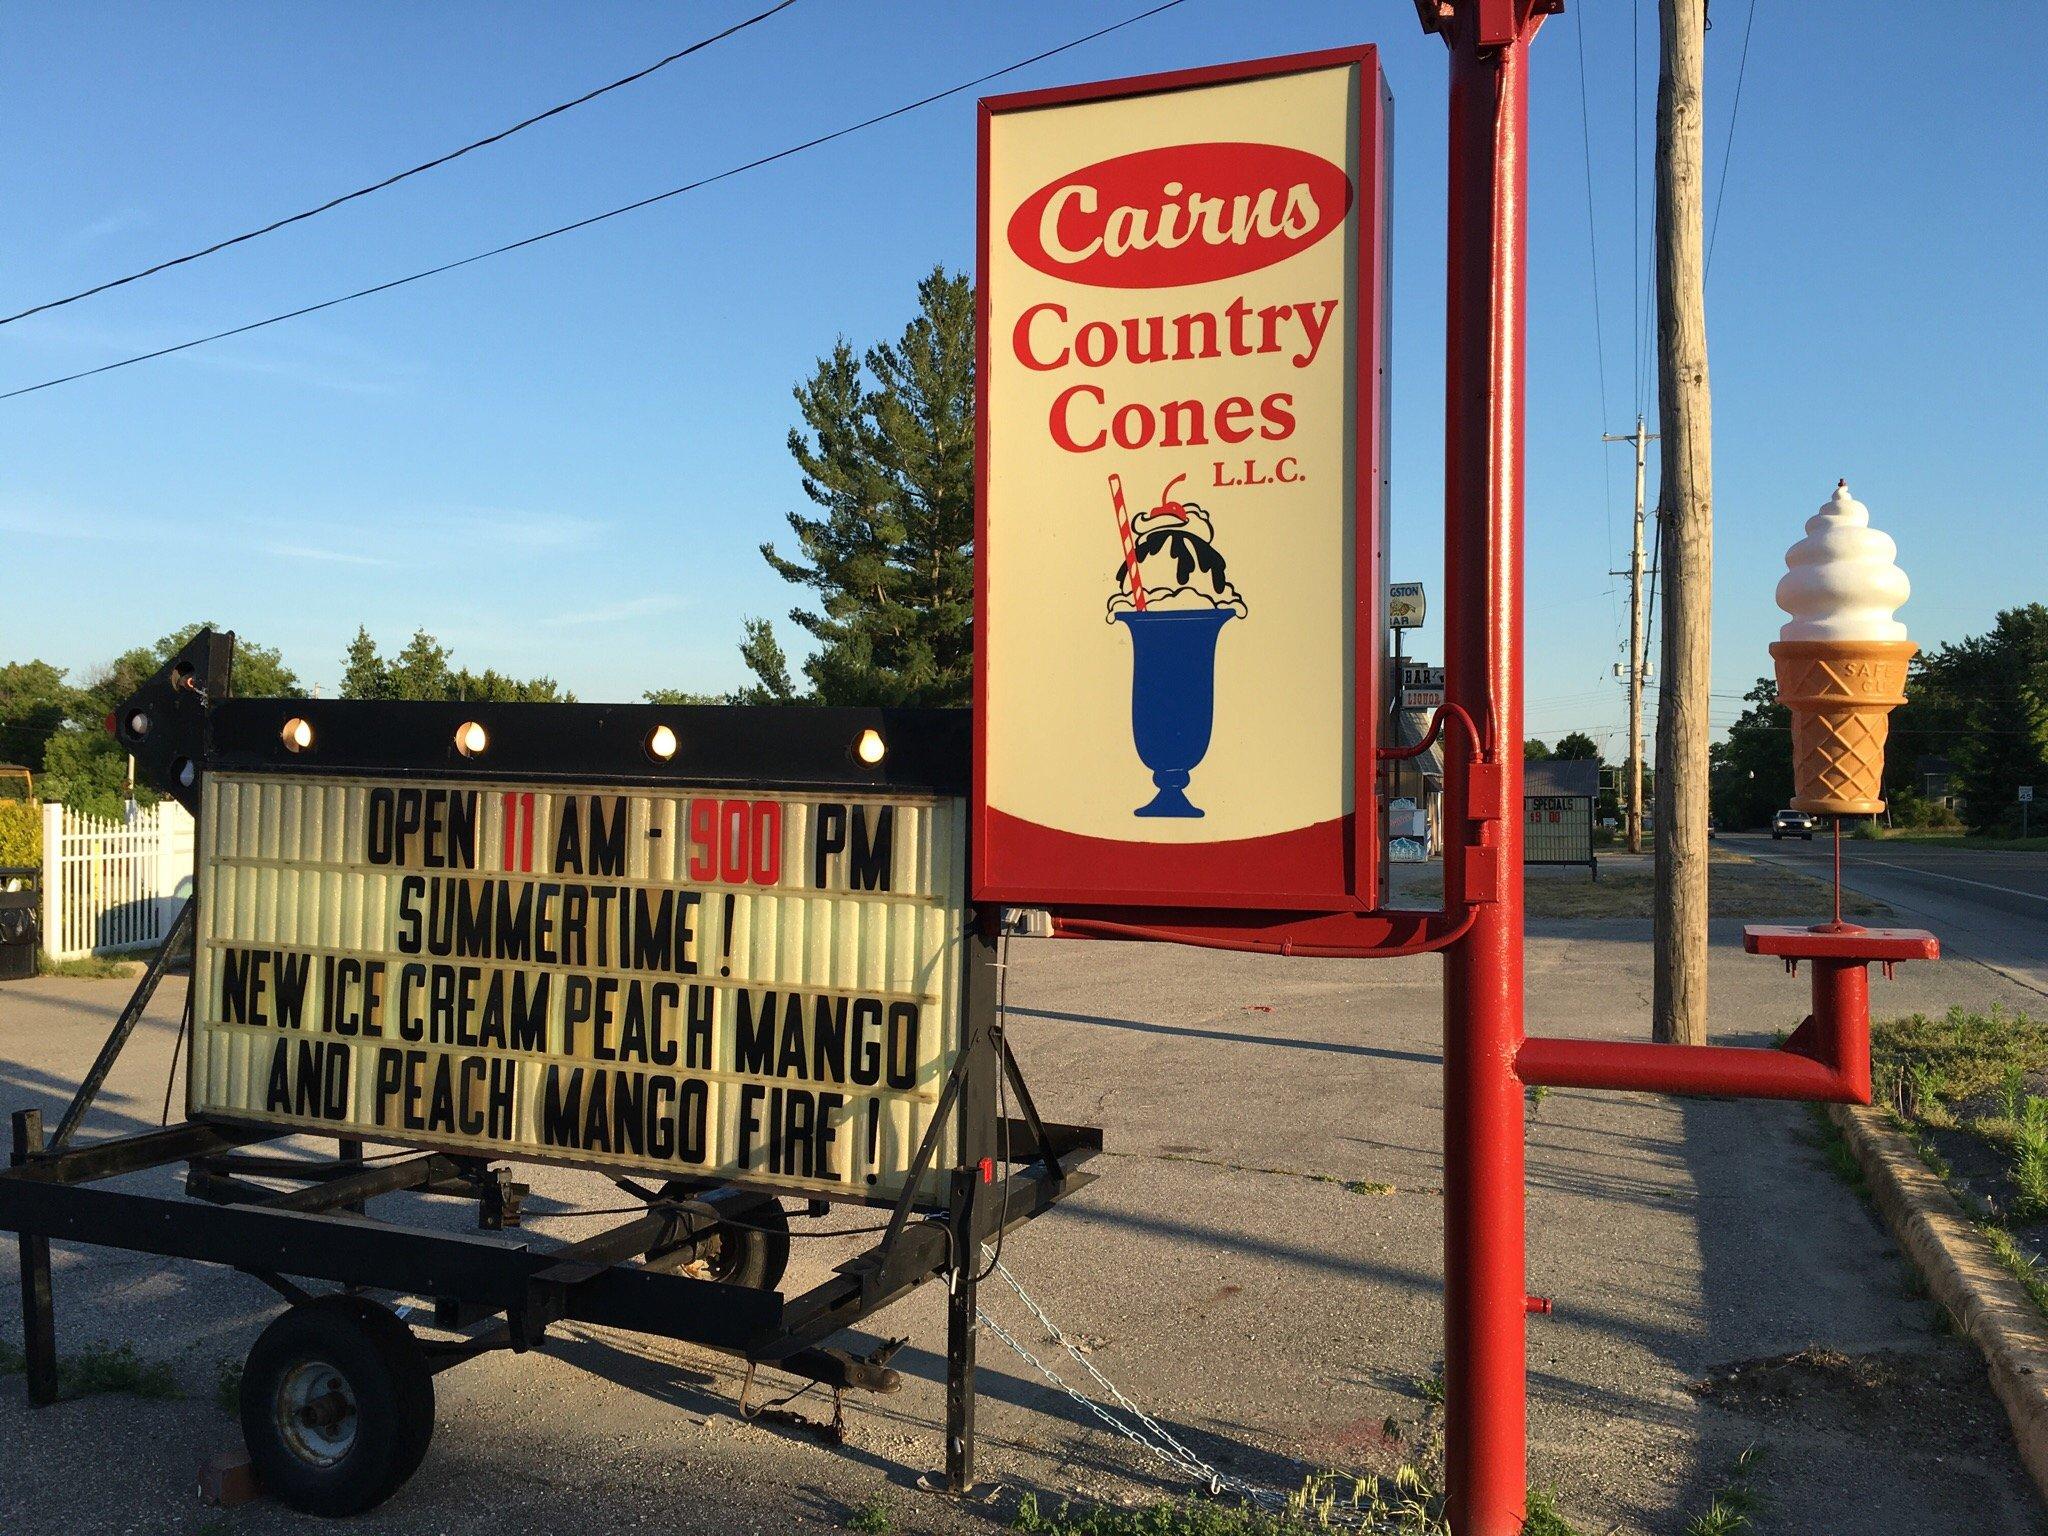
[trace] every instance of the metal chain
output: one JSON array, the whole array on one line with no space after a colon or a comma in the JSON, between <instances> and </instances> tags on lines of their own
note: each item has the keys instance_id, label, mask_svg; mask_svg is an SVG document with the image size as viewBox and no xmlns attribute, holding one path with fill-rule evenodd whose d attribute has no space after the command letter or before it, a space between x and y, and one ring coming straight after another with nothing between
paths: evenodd
<instances>
[{"instance_id":1,"label":"metal chain","mask_svg":"<svg viewBox=\"0 0 2048 1536\"><path fill-rule=\"evenodd\" d=\"M1154 1439L1124 1421L1099 1402L1076 1389L979 1306L976 1319L1031 1367L1102 1423L1187 1480L1204 1486L1212 1496L1228 1493L1271 1510L1284 1511L1295 1505L1295 1496L1256 1485L1219 1470L1181 1442L1104 1375L1028 1293L1007 1266L995 1258L990 1267L1003 1278L1038 1323L1108 1396L1151 1431ZM1362 1531L1379 1524L1372 1511L1343 1511L1332 1509L1324 1517L1330 1525L1352 1524ZM990 1255L985 1243L982 1248L986 1260Z\"/></svg>"},{"instance_id":2,"label":"metal chain","mask_svg":"<svg viewBox=\"0 0 2048 1536\"><path fill-rule=\"evenodd\" d=\"M1263 1492L1224 1474L1178 1440L1110 1381L1032 1298L1010 1270L998 1259L993 1266L1052 1340L1061 1346L1100 1388L1155 1435L1171 1451L1153 1447L1165 1460L1182 1462L1197 1474L1197 1480L1206 1483L1212 1493L1226 1489L1249 1493ZM1148 1444L1140 1437L1133 1435L1142 1444Z\"/></svg>"}]
</instances>

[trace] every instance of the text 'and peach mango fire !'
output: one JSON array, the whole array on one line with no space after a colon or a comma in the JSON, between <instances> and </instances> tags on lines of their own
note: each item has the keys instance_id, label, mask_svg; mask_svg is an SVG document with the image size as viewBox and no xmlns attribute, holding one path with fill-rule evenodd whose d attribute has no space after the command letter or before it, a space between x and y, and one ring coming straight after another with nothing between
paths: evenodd
<instances>
[{"instance_id":1,"label":"text 'and peach mango fire !'","mask_svg":"<svg viewBox=\"0 0 2048 1536\"><path fill-rule=\"evenodd\" d=\"M896 1194L956 1055L964 860L961 804L941 797L838 798L498 785L446 787L219 773L209 778L203 812L192 1109L210 1116L613 1168L882 1196Z\"/></svg>"}]
</instances>

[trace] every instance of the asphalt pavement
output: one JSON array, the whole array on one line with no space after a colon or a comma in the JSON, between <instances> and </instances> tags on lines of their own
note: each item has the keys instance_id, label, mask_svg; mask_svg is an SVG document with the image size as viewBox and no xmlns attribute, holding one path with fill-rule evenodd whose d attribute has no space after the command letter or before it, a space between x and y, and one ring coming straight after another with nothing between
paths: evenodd
<instances>
[{"instance_id":1,"label":"asphalt pavement","mask_svg":"<svg viewBox=\"0 0 2048 1536\"><path fill-rule=\"evenodd\" d=\"M2032 1010L2040 1013L2048 996L2048 854L1932 846L1904 840L1868 841L1844 839L1842 858L1843 886L1885 902L1897 912L1897 924L1928 928L1942 938L1948 959L1987 966L2035 995ZM1767 834L1728 834L1723 841L1731 849L1793 867L1818 878L1830 878L1833 855L1831 840L1823 830L1812 842L1770 839Z\"/></svg>"},{"instance_id":2,"label":"asphalt pavement","mask_svg":"<svg viewBox=\"0 0 2048 1536\"><path fill-rule=\"evenodd\" d=\"M1284 1489L1315 1468L1385 1470L1431 1446L1442 1347L1441 962L1291 960L1137 945L1018 941L1011 952L1012 1037L1046 1114L1104 1125L1111 1150L1101 1181L1009 1239L1004 1260L1094 1363L1196 1452L1232 1474ZM1745 1448L1760 1447L1756 1536L2018 1536L2043 1530L2042 1513L1973 1353L1942 1325L1870 1210L1828 1168L1811 1111L1795 1106L1556 1091L1532 1102L1528 1133L1529 1288L1556 1306L1530 1323L1531 1482L1552 1487L1584 1536L1678 1536L1706 1508ZM914 1476L940 1459L944 1298L928 1285L852 1342L907 1333L905 1390L892 1398L849 1397L845 1446L737 1417L741 1372L729 1357L576 1324L542 1355L492 1355L438 1377L439 1427L421 1472L390 1502L346 1530L467 1536L639 1529L730 1534L836 1530L878 1499L898 1532L995 1532L1008 1525L1017 1491L1129 1503L1182 1487L991 1337L983 1338L982 1473L1010 1490L988 1506L956 1506L915 1490ZM30 1411L17 1374L0 1382L0 1530L283 1536L310 1525L267 1501L222 1513L196 1503L194 1466L238 1435L215 1390L280 1304L261 1284L228 1270L55 1245L61 1349L124 1341L173 1370L182 1400L98 1395ZM1527 950L1531 1031L1647 1037L1647 924L1542 924ZM56 1103L86 1067L127 991L123 984L45 979L0 987L0 1108ZM1733 1044L1761 1042L1805 1011L1806 978L1740 952L1739 925L1716 924L1711 969L1717 1036ZM181 986L173 981L149 1013L87 1133L132 1130L158 1122ZM1910 965L1872 989L1883 1011L2024 1005L2033 994L1983 965ZM531 1169L533 1240L583 1236L604 1223L572 1212L617 1201L593 1176ZM988 1312L1070 1380L1082 1376L1011 1295L991 1284ZM800 1242L788 1283L807 1287L857 1249L854 1239ZM397 1196L374 1207L383 1217L454 1227L461 1207ZM0 1337L19 1337L13 1286L0 1290ZM796 1385L766 1372L755 1397ZM0 1274L12 1275L12 1240L0 1236Z\"/></svg>"}]
</instances>

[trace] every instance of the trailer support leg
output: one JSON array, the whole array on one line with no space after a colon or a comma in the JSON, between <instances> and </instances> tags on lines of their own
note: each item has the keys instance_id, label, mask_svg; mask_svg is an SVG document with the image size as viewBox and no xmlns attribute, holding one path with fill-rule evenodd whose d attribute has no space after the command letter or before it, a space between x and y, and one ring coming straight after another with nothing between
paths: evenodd
<instances>
[{"instance_id":1,"label":"trailer support leg","mask_svg":"<svg viewBox=\"0 0 2048 1536\"><path fill-rule=\"evenodd\" d=\"M973 1483L978 1271L980 1267L979 1244L975 1241L973 1169L955 1173L953 1269L949 1278L946 1410L946 1491L957 1496L969 1496Z\"/></svg>"},{"instance_id":2,"label":"trailer support leg","mask_svg":"<svg viewBox=\"0 0 2048 1536\"><path fill-rule=\"evenodd\" d=\"M973 1483L976 1346L976 1285L971 1264L958 1273L948 1306L947 1457L947 1491L957 1495L968 1495Z\"/></svg>"},{"instance_id":3,"label":"trailer support leg","mask_svg":"<svg viewBox=\"0 0 2048 1536\"><path fill-rule=\"evenodd\" d=\"M52 1405L57 1399L57 1368L49 1241L47 1236L23 1232L18 1236L24 1356L28 1402L37 1407ZM41 1111L27 1109L13 1114L12 1165L24 1166L43 1149L44 1137Z\"/></svg>"}]
</instances>

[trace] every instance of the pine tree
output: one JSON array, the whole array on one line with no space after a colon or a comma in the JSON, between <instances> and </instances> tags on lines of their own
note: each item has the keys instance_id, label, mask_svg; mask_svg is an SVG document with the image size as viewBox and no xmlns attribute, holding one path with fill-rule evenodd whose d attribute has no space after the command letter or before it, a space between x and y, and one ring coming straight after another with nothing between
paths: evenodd
<instances>
[{"instance_id":1,"label":"pine tree","mask_svg":"<svg viewBox=\"0 0 2048 1536\"><path fill-rule=\"evenodd\" d=\"M340 698L352 700L374 700L392 697L389 669L379 654L376 646L365 627L359 626L358 633L347 649L344 672L340 686Z\"/></svg>"},{"instance_id":2,"label":"pine tree","mask_svg":"<svg viewBox=\"0 0 2048 1536\"><path fill-rule=\"evenodd\" d=\"M970 280L937 268L919 284L919 311L896 343L876 345L859 358L843 338L795 393L804 425L791 431L788 445L802 472L804 493L824 515L788 514L801 556L786 559L769 543L761 551L780 576L814 590L819 611L792 609L791 619L820 643L803 668L818 703L964 705L970 696L972 671L974 303ZM758 680L755 693L780 698L793 694L781 648L766 622L749 627L743 654Z\"/></svg>"},{"instance_id":3,"label":"pine tree","mask_svg":"<svg viewBox=\"0 0 2048 1536\"><path fill-rule=\"evenodd\" d=\"M1991 632L1953 648L1972 654L1969 723L1957 746L1955 783L1962 795L1964 819L1972 832L1989 833L2017 830L2020 820L2016 790L2022 785L2048 785L2048 607L2039 603L2001 612Z\"/></svg>"},{"instance_id":4,"label":"pine tree","mask_svg":"<svg viewBox=\"0 0 2048 1536\"><path fill-rule=\"evenodd\" d=\"M387 671L391 697L403 700L444 700L454 697L448 649L423 630L416 630L413 637L391 662Z\"/></svg>"}]
</instances>

